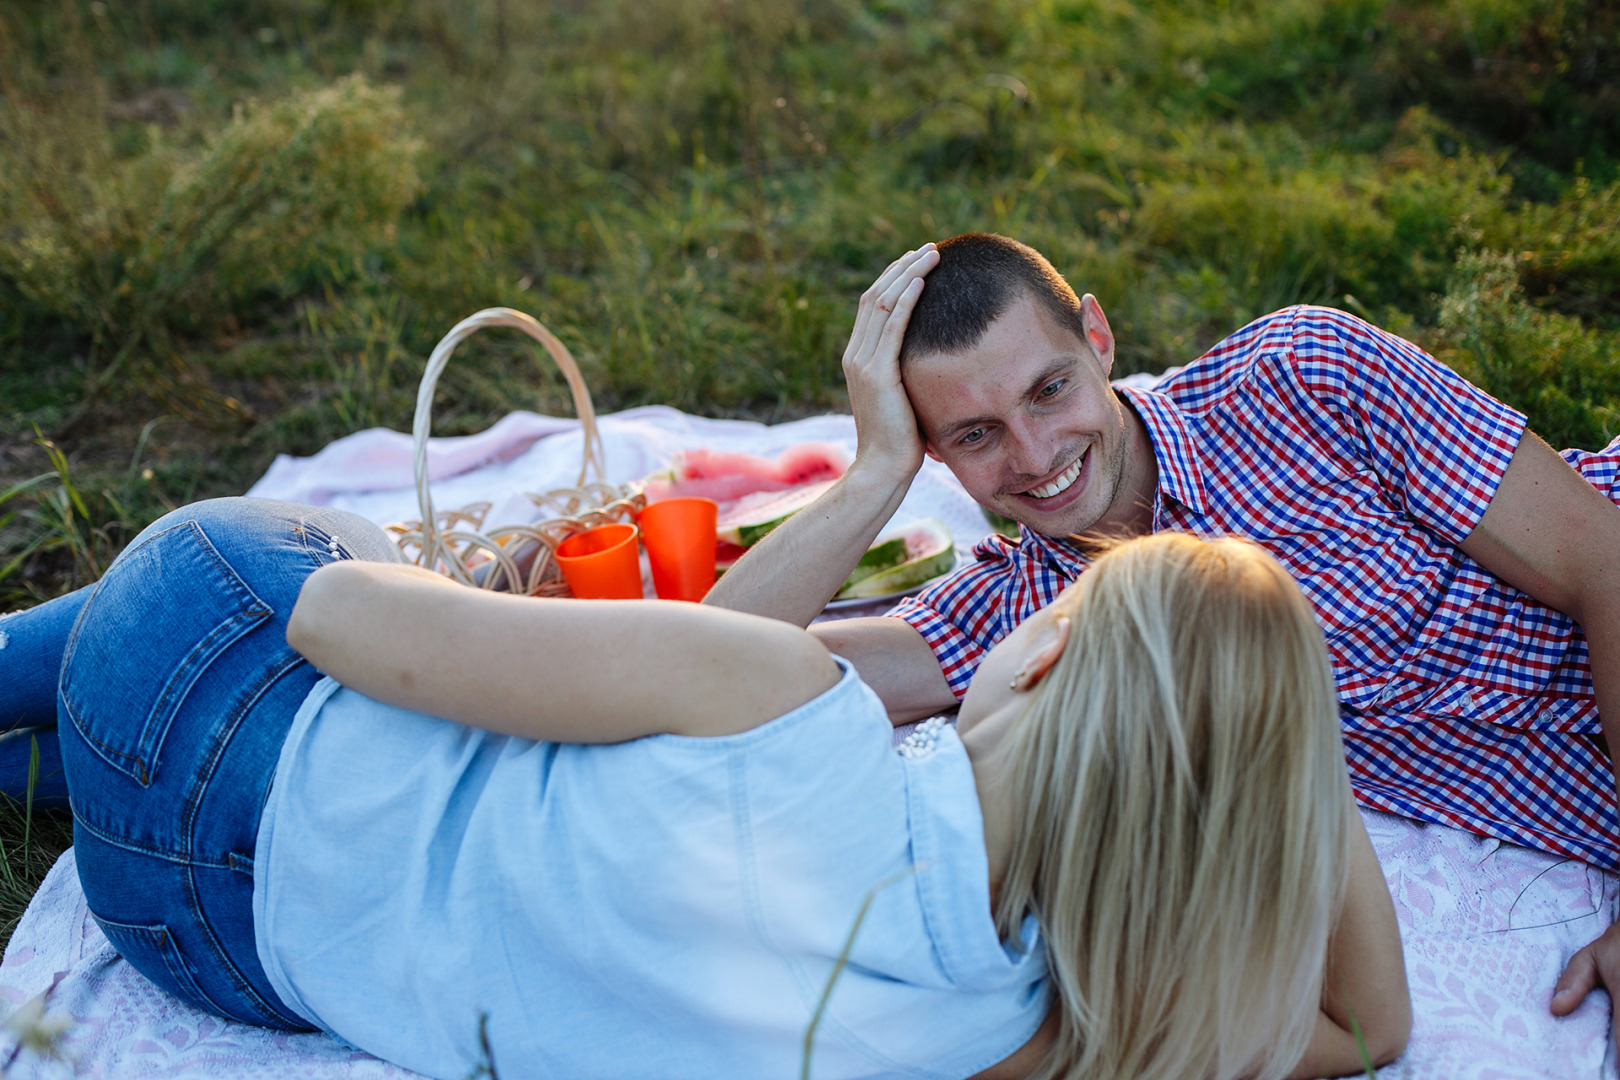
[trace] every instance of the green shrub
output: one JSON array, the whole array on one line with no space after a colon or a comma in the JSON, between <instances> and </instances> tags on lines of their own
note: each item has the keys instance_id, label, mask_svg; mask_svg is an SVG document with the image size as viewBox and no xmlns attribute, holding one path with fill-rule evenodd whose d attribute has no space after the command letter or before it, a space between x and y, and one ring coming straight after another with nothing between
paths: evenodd
<instances>
[{"instance_id":1,"label":"green shrub","mask_svg":"<svg viewBox=\"0 0 1620 1080\"><path fill-rule=\"evenodd\" d=\"M1194 299L1200 318L1235 325L1289 304L1335 302L1347 291L1360 292L1377 280L1367 259L1369 251L1388 250L1393 244L1393 224L1337 174L1305 170L1276 179L1246 174L1190 185L1154 184L1147 190L1138 213L1143 242L1179 262L1181 291Z\"/></svg>"},{"instance_id":2,"label":"green shrub","mask_svg":"<svg viewBox=\"0 0 1620 1080\"><path fill-rule=\"evenodd\" d=\"M1620 326L1620 182L1597 189L1586 177L1578 177L1561 198L1551 203L1525 205L1519 213L1504 221L1497 237L1490 238L1493 247L1519 253L1519 272L1528 292L1540 305L1589 319L1612 328Z\"/></svg>"},{"instance_id":3,"label":"green shrub","mask_svg":"<svg viewBox=\"0 0 1620 1080\"><path fill-rule=\"evenodd\" d=\"M1513 256L1491 252L1469 252L1459 258L1440 310L1439 329L1456 351L1443 357L1485 390L1527 413L1531 428L1556 447L1601 448L1620 433L1620 334L1590 328L1570 316L1539 310L1526 301Z\"/></svg>"},{"instance_id":4,"label":"green shrub","mask_svg":"<svg viewBox=\"0 0 1620 1080\"><path fill-rule=\"evenodd\" d=\"M1557 172L1573 172L1582 162L1595 173L1612 178L1620 148L1620 99L1613 91L1620 74L1620 8L1600 0L1398 0L1384 5L1368 67L1358 79L1358 94L1363 106L1426 100L1434 111L1471 133L1519 149L1512 164L1523 186L1538 198L1554 197L1563 184Z\"/></svg>"},{"instance_id":5,"label":"green shrub","mask_svg":"<svg viewBox=\"0 0 1620 1080\"><path fill-rule=\"evenodd\" d=\"M373 88L359 75L270 104L244 107L224 127L193 146L174 144L155 127L142 150L125 158L115 152L109 127L95 111L103 96L95 87L63 104L9 93L0 108L0 137L12 152L0 158L0 214L14 240L0 246L0 269L27 298L90 334L105 362L92 364L91 393L123 374L130 357L146 354L173 363L173 334L236 314L264 295L286 295L322 275L338 276L365 247L383 241L419 185L413 165L417 145L405 135L398 90ZM163 379L161 366L145 373Z\"/></svg>"}]
</instances>

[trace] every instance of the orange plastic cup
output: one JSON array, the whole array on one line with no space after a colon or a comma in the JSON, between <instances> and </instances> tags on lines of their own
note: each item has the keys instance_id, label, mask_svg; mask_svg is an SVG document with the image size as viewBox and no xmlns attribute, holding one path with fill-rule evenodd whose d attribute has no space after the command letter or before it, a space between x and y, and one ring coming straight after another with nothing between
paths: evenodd
<instances>
[{"instance_id":1,"label":"orange plastic cup","mask_svg":"<svg viewBox=\"0 0 1620 1080\"><path fill-rule=\"evenodd\" d=\"M694 497L678 497L649 504L640 512L639 521L657 595L661 599L701 601L715 583L717 505L714 500Z\"/></svg>"},{"instance_id":2,"label":"orange plastic cup","mask_svg":"<svg viewBox=\"0 0 1620 1080\"><path fill-rule=\"evenodd\" d=\"M571 590L576 598L621 599L639 599L643 597L636 526L624 523L611 523L578 533L562 542L556 550L556 559Z\"/></svg>"}]
</instances>

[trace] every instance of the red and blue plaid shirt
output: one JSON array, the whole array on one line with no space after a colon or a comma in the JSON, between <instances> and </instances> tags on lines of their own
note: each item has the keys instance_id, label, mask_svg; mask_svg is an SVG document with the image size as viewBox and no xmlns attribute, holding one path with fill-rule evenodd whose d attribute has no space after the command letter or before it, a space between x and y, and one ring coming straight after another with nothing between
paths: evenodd
<instances>
[{"instance_id":1,"label":"red and blue plaid shirt","mask_svg":"<svg viewBox=\"0 0 1620 1080\"><path fill-rule=\"evenodd\" d=\"M1350 776L1360 801L1368 807L1461 828L1610 868L1620 867L1620 839L1611 764L1592 737L1600 731L1584 635L1571 619L1498 580L1457 548L1483 516L1525 429L1525 418L1473 386L1410 343L1334 310L1298 306L1264 317L1234 334L1152 391L1118 390L1146 426L1158 467L1153 529L1251 537L1281 559L1312 602L1332 656ZM993 535L975 549L976 562L890 612L914 626L932 646L956 695L962 695L984 652L1085 570L1088 562L1070 543L1026 532L1020 542ZM1619 439L1601 452L1566 451L1563 456L1597 488L1620 502Z\"/></svg>"}]
</instances>

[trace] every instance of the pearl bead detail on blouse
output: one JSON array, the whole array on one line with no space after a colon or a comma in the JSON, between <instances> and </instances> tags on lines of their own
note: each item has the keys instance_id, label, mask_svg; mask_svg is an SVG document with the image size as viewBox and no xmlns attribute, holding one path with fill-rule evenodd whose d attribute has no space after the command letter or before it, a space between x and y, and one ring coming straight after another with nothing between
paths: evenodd
<instances>
[{"instance_id":1,"label":"pearl bead detail on blouse","mask_svg":"<svg viewBox=\"0 0 1620 1080\"><path fill-rule=\"evenodd\" d=\"M922 758L931 754L935 749L941 733L948 726L948 720L940 715L928 719L921 724L895 748L902 757L913 758Z\"/></svg>"}]
</instances>

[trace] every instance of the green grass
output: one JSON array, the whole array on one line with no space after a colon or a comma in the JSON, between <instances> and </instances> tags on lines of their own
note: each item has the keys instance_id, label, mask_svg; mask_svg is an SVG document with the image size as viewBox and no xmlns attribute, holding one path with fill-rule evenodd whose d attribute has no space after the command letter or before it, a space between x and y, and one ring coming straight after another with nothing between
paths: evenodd
<instances>
[{"instance_id":1,"label":"green grass","mask_svg":"<svg viewBox=\"0 0 1620 1080\"><path fill-rule=\"evenodd\" d=\"M33 808L31 798L19 804L0 798L0 950L4 949L37 887L56 860L72 843L71 817L65 812L41 812Z\"/></svg>"},{"instance_id":2,"label":"green grass","mask_svg":"<svg viewBox=\"0 0 1620 1080\"><path fill-rule=\"evenodd\" d=\"M421 362L452 322L486 305L509 304L542 318L576 353L602 410L663 401L699 413L777 420L844 406L839 354L861 289L900 250L971 228L1007 232L1040 247L1079 289L1098 293L1120 338L1120 373L1182 363L1253 316L1294 301L1333 303L1412 337L1522 410L1554 445L1598 446L1620 430L1620 170L1620 13L1594 0L576 0L535 5L502 0L17 0L0 10L0 609L37 602L89 581L132 533L174 504L244 490L278 452L306 453L366 425L407 426ZM441 384L436 431L475 432L515 407L566 413L567 391L524 338L490 333L465 344Z\"/></svg>"},{"instance_id":3,"label":"green grass","mask_svg":"<svg viewBox=\"0 0 1620 1080\"><path fill-rule=\"evenodd\" d=\"M1620 122L1604 88L1620 71L1613 16L1596 4L1307 0L1273 3L752 0L540 5L432 0L75 3L31 0L7 12L0 104L0 219L13 242L0 246L0 446L19 473L39 459L22 437L37 424L91 473L121 465L146 421L171 416L151 445L156 494L144 507L243 488L277 451L306 452L363 425L404 426L419 362L453 320L499 302L535 312L574 347L604 408L660 401L708 414L786 417L840 405L839 354L855 296L890 257L922 240L972 228L1003 229L1033 242L1114 315L1125 369L1151 370L1185 359L1252 316L1296 300L1332 302L1456 349L1438 318L1459 254L1475 249L1513 254L1526 303L1604 330L1614 324L1615 168ZM567 408L526 343L491 335L468 345L444 385L443 431L475 431L512 407Z\"/></svg>"}]
</instances>

